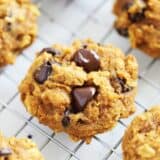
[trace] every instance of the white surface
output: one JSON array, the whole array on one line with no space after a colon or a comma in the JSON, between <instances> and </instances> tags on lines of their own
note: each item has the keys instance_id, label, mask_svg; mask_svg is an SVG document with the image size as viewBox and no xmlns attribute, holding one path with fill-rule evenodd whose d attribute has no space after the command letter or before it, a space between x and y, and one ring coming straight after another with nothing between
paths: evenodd
<instances>
[{"instance_id":1,"label":"white surface","mask_svg":"<svg viewBox=\"0 0 160 160\"><path fill-rule=\"evenodd\" d=\"M64 145L68 147L70 150L74 151L79 144L79 142L74 142L69 138L67 134L63 133L59 133L55 134L54 138L60 142Z\"/></svg>"},{"instance_id":2,"label":"white surface","mask_svg":"<svg viewBox=\"0 0 160 160\"><path fill-rule=\"evenodd\" d=\"M80 159L85 160L90 160L94 159L96 160L103 159L108 151L107 152L107 148L102 145L101 143L94 139L93 139L91 143L89 144L91 145L84 144L80 147L76 154Z\"/></svg>"},{"instance_id":3,"label":"white surface","mask_svg":"<svg viewBox=\"0 0 160 160\"><path fill-rule=\"evenodd\" d=\"M50 142L49 142L42 151L43 155L44 155L45 159L50 160L55 160L53 159L58 160L64 160L70 155L62 149L58 147L54 143Z\"/></svg>"},{"instance_id":4,"label":"white surface","mask_svg":"<svg viewBox=\"0 0 160 160\"><path fill-rule=\"evenodd\" d=\"M0 96L3 101L3 102L7 102L14 96L17 91L17 89L13 82L10 80L5 76L1 74L0 77Z\"/></svg>"},{"instance_id":5,"label":"white surface","mask_svg":"<svg viewBox=\"0 0 160 160\"><path fill-rule=\"evenodd\" d=\"M14 65L6 67L4 70L0 70L0 100L8 104L9 110L7 109L0 110L0 128L7 136L16 135L19 137L25 137L29 134L33 134L33 139L38 145L44 155L46 160L77 160L71 154L73 151L80 160L121 160L112 150L113 147L117 153L121 155L121 148L120 144L125 129L125 125L129 125L134 116L144 111L144 108L148 108L152 105L160 103L160 92L157 88L160 88L160 76L159 72L160 66L160 60L153 61L153 59L137 50L130 50L138 59L141 78L139 81L138 94L136 98L136 103L137 109L136 113L129 118L121 120L115 128L110 132L97 135L98 138L94 139L89 146L81 142L73 143L65 133L55 134L47 127L39 123L35 117L33 120L25 110L20 100L17 89L18 84L24 76L35 55L35 52L39 51L44 47L48 46L56 42L59 43L70 43L72 39L79 37L84 38L91 37L98 42L111 43L121 48L124 52L128 52L130 48L130 45L127 39L120 37L112 27L115 18L111 11L112 11L113 0L33 0L40 6L41 16L39 19L39 34L37 39L34 44L24 51L23 52L24 54L20 55ZM25 123L25 119L18 117L19 114L23 115L27 119L32 122L35 126ZM9 109L17 111L18 113L10 112ZM63 147L67 147L64 151ZM53 137L52 141L49 140Z\"/></svg>"}]
</instances>

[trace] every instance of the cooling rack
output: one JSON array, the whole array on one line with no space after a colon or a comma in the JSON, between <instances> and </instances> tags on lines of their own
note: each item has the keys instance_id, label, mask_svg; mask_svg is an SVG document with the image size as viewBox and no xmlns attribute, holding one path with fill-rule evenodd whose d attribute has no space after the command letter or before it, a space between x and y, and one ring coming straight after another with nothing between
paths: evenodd
<instances>
[{"instance_id":1,"label":"cooling rack","mask_svg":"<svg viewBox=\"0 0 160 160\"><path fill-rule=\"evenodd\" d=\"M135 49L131 49L128 40L118 35L112 26L115 18L112 12L112 6L115 0L33 0L39 7L41 11L41 16L39 19L39 34L37 39L32 46L25 50L17 59L16 63L13 65L0 70L0 128L6 136L28 137L32 138L37 144L44 156L46 160L118 160L122 160L122 156L121 145L122 137L126 128L132 120L134 116L148 109L151 105L160 104L160 77L159 73L160 65L160 60L155 60ZM112 131L97 135L93 139L90 145L87 145L82 141L76 143L71 141L66 134L62 133L56 134L45 126L39 124L37 120L29 115L25 110L20 100L17 87L33 60L36 52L40 50L44 47L47 47L56 42L60 43L69 44L73 39L78 38L84 39L88 37L93 38L95 41L103 43L111 43L121 48L126 54L131 53L135 55L139 63L139 90L135 102L137 109L136 113L129 118L120 120L117 125Z\"/></svg>"}]
</instances>

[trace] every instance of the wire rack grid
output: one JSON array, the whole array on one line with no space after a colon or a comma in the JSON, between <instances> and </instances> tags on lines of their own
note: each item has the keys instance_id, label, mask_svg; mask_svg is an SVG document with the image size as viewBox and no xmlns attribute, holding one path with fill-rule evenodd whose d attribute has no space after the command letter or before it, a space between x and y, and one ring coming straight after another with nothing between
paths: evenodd
<instances>
[{"instance_id":1,"label":"wire rack grid","mask_svg":"<svg viewBox=\"0 0 160 160\"><path fill-rule=\"evenodd\" d=\"M17 59L16 63L13 65L0 70L0 130L2 130L6 136L27 137L31 137L37 144L46 160L90 160L88 159L97 160L122 160L121 142L125 130L135 115L145 111L152 105L160 103L160 76L156 73L160 68L160 60L155 60L135 49L131 49L128 40L118 35L112 26L115 19L114 15L112 13L113 0L37 0L33 0L40 8L41 12L41 16L39 19L39 34L37 39L32 46L25 50L23 52ZM131 53L135 55L139 63L139 91L135 101L137 108L136 113L127 119L120 120L117 125L112 131L97 135L93 139L90 145L87 145L82 141L76 143L71 141L66 134L62 133L56 134L44 125L38 123L37 119L30 116L25 110L20 100L17 88L18 85L24 76L33 60L36 52L56 42L68 44L74 39L77 38L83 39L88 37L92 38L98 42L105 43L111 43L121 48L126 54Z\"/></svg>"}]
</instances>

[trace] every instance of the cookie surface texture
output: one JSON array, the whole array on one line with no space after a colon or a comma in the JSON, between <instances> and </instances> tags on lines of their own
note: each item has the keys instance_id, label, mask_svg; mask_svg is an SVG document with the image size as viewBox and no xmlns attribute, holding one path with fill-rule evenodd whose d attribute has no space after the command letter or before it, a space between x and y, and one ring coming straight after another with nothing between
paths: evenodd
<instances>
[{"instance_id":1,"label":"cookie surface texture","mask_svg":"<svg viewBox=\"0 0 160 160\"><path fill-rule=\"evenodd\" d=\"M37 56L21 84L19 88L22 100L26 107L27 111L38 118L40 122L50 127L55 131L59 132L63 131L69 134L73 140L78 140L82 139L88 142L96 134L112 129L120 118L125 118L132 114L135 110L134 101L137 88L137 77L138 67L137 62L134 56L130 55L125 56L121 50L110 45L100 45L90 39L82 41L77 40L73 42L71 46L67 46L56 44L50 48L43 49Z\"/></svg>"}]
</instances>

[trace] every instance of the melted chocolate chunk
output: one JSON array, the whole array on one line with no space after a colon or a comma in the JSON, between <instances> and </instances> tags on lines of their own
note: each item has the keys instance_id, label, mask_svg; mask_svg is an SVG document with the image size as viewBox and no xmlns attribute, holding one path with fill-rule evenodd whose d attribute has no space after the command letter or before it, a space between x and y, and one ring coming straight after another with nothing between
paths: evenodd
<instances>
[{"instance_id":1,"label":"melted chocolate chunk","mask_svg":"<svg viewBox=\"0 0 160 160\"><path fill-rule=\"evenodd\" d=\"M121 35L125 37L128 37L128 29L126 28L116 28L117 32Z\"/></svg>"},{"instance_id":2,"label":"melted chocolate chunk","mask_svg":"<svg viewBox=\"0 0 160 160\"><path fill-rule=\"evenodd\" d=\"M62 124L64 127L68 127L70 123L70 118L67 116L65 116L62 120Z\"/></svg>"},{"instance_id":3,"label":"melted chocolate chunk","mask_svg":"<svg viewBox=\"0 0 160 160\"><path fill-rule=\"evenodd\" d=\"M52 66L50 62L47 62L45 63L38 68L40 69L37 69L34 73L34 78L37 83L42 84L47 80L49 75L51 74L52 70Z\"/></svg>"},{"instance_id":4,"label":"melted chocolate chunk","mask_svg":"<svg viewBox=\"0 0 160 160\"><path fill-rule=\"evenodd\" d=\"M74 55L73 59L77 65L83 67L86 72L89 72L98 70L100 66L100 62L99 57L96 52L92 51L93 50L83 49L79 49Z\"/></svg>"},{"instance_id":5,"label":"melted chocolate chunk","mask_svg":"<svg viewBox=\"0 0 160 160\"><path fill-rule=\"evenodd\" d=\"M142 10L133 14L129 14L129 19L133 22L138 22L144 19L145 17L145 13L144 15L145 9L142 9Z\"/></svg>"},{"instance_id":6,"label":"melted chocolate chunk","mask_svg":"<svg viewBox=\"0 0 160 160\"><path fill-rule=\"evenodd\" d=\"M53 56L60 54L61 53L57 50L53 48L45 48L39 53L41 54L45 52L47 52L47 53L52 55Z\"/></svg>"},{"instance_id":7,"label":"melted chocolate chunk","mask_svg":"<svg viewBox=\"0 0 160 160\"><path fill-rule=\"evenodd\" d=\"M124 93L128 92L133 88L129 87L126 83L126 80L122 78L112 78L111 80L111 84L115 90L115 92L120 93Z\"/></svg>"},{"instance_id":8,"label":"melted chocolate chunk","mask_svg":"<svg viewBox=\"0 0 160 160\"><path fill-rule=\"evenodd\" d=\"M94 87L81 87L79 88L74 88L72 92L72 101L73 111L76 113L80 112L84 110L87 104L94 96L96 92L96 88Z\"/></svg>"},{"instance_id":9,"label":"melted chocolate chunk","mask_svg":"<svg viewBox=\"0 0 160 160\"><path fill-rule=\"evenodd\" d=\"M12 154L12 150L9 148L0 148L0 157L1 157L5 156L3 157L8 156Z\"/></svg>"}]
</instances>

